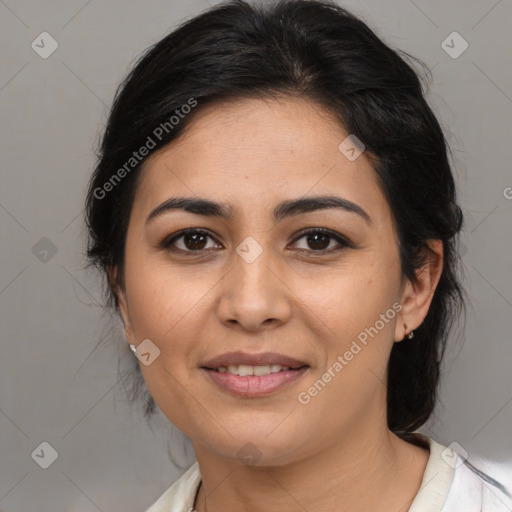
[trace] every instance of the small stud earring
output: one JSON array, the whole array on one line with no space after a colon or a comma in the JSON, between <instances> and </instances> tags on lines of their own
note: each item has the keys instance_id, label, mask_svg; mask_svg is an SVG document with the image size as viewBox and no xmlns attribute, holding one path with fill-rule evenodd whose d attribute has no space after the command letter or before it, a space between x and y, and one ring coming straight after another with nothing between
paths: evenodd
<instances>
[{"instance_id":1,"label":"small stud earring","mask_svg":"<svg viewBox=\"0 0 512 512\"><path fill-rule=\"evenodd\" d=\"M414 333L412 330L408 335L407 333L407 338L410 339L412 339L414 337Z\"/></svg>"},{"instance_id":2,"label":"small stud earring","mask_svg":"<svg viewBox=\"0 0 512 512\"><path fill-rule=\"evenodd\" d=\"M137 349L136 348L133 344L128 345L130 346L130 348L133 352L135 354Z\"/></svg>"}]
</instances>

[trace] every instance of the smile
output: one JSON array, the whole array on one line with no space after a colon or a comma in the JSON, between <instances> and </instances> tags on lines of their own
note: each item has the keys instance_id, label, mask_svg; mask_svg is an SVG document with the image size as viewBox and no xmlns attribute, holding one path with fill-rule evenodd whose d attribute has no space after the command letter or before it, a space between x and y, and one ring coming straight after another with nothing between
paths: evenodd
<instances>
[{"instance_id":1,"label":"smile","mask_svg":"<svg viewBox=\"0 0 512 512\"><path fill-rule=\"evenodd\" d=\"M215 369L202 367L201 370L206 373L213 383L222 389L238 396L249 397L256 397L265 396L289 387L303 377L309 368L308 364L296 369L276 364L274 365L253 366L245 365L232 365Z\"/></svg>"}]
</instances>

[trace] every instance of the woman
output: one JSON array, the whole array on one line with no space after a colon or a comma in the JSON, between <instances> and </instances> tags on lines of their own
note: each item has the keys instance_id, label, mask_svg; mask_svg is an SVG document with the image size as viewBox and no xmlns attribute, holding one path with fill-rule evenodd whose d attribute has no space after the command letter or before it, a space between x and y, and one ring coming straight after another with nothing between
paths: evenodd
<instances>
[{"instance_id":1,"label":"woman","mask_svg":"<svg viewBox=\"0 0 512 512\"><path fill-rule=\"evenodd\" d=\"M442 130L425 100L417 74L403 58L383 43L363 22L332 2L294 0L257 7L240 0L221 4L182 25L147 51L118 89L88 193L89 258L108 277L108 292L122 319L127 343L137 356L137 368L151 396L145 411L150 415L155 405L191 440L197 460L147 511L213 511L230 510L401 511L507 510L508 490L450 449L415 431L431 416L436 400L440 364L450 327L464 306L464 292L459 282L456 243L462 220Z\"/></svg>"}]
</instances>

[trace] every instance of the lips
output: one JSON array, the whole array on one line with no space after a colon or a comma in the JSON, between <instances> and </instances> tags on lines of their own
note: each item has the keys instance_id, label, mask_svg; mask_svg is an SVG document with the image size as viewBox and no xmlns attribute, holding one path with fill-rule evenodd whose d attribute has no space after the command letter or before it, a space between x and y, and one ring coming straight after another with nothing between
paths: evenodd
<instances>
[{"instance_id":1,"label":"lips","mask_svg":"<svg viewBox=\"0 0 512 512\"><path fill-rule=\"evenodd\" d=\"M239 351L235 352L225 353L208 360L201 363L200 367L207 369L216 370L221 367L238 366L240 365L255 366L279 365L293 369L298 369L305 366L309 366L306 362L287 356L277 353L272 352L256 353L249 353Z\"/></svg>"},{"instance_id":2,"label":"lips","mask_svg":"<svg viewBox=\"0 0 512 512\"><path fill-rule=\"evenodd\" d=\"M223 373L210 369L201 368L201 371L220 389L232 395L245 398L267 397L298 383L310 369L309 366L305 365L297 369L282 371L261 376L241 376L232 374L228 372Z\"/></svg>"},{"instance_id":3,"label":"lips","mask_svg":"<svg viewBox=\"0 0 512 512\"><path fill-rule=\"evenodd\" d=\"M252 353L238 351L219 355L200 364L201 371L219 388L231 394L246 398L253 398L271 395L297 383L309 371L310 366L304 361L274 352Z\"/></svg>"}]
</instances>

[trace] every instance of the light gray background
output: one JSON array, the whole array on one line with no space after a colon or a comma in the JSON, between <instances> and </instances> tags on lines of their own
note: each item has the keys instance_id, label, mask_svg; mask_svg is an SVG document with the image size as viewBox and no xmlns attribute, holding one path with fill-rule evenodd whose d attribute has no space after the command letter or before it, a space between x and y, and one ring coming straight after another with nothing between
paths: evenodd
<instances>
[{"instance_id":1,"label":"light gray background","mask_svg":"<svg viewBox=\"0 0 512 512\"><path fill-rule=\"evenodd\" d=\"M84 269L83 201L86 185L94 163L93 146L104 124L114 91L138 55L183 20L209 7L207 1L0 0L0 67L1 167L0 210L1 256L0 281L1 354L0 359L0 511L144 511L181 473L167 459L168 421L160 412L152 432L138 412L127 404L117 378L118 349L123 348L119 321L112 334L98 304L101 298L97 277ZM447 445L456 440L472 456L481 456L503 462L512 460L512 269L511 260L512 208L511 137L512 89L511 0L349 1L342 3L364 18L392 47L401 48L424 60L434 73L429 99L440 119L452 146L460 199L466 218L462 250L467 271L467 286L474 308L469 307L464 343L453 341L447 355L440 403L435 417L423 431ZM42 31L48 31L60 46L48 59L42 59L30 46ZM470 44L467 50L455 60L440 45L455 30ZM45 441L58 452L58 459L47 469L42 469L30 455ZM44 263L31 250L43 236L51 240L58 251ZM95 348L104 335L113 341ZM178 455L182 452L179 438L173 445Z\"/></svg>"}]
</instances>

